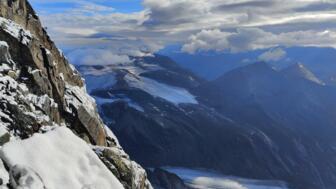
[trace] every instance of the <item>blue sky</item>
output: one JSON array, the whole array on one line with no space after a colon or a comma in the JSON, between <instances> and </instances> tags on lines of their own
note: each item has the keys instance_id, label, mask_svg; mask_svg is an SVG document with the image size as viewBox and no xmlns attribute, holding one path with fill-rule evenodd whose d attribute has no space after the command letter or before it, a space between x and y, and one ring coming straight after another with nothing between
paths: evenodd
<instances>
[{"instance_id":1,"label":"blue sky","mask_svg":"<svg viewBox=\"0 0 336 189\"><path fill-rule=\"evenodd\" d=\"M61 13L66 11L67 10L76 8L80 7L79 3L76 1L47 1L31 0L32 4L34 7L38 12L42 12L46 14ZM89 1L99 5L113 8L117 12L128 13L133 12L140 11L144 8L143 7L141 3L141 0L112 0L107 1Z\"/></svg>"},{"instance_id":2,"label":"blue sky","mask_svg":"<svg viewBox=\"0 0 336 189\"><path fill-rule=\"evenodd\" d=\"M101 52L106 57L113 56L115 61L124 61L128 55L137 56L144 56L154 53L171 46L178 46L177 52L192 54L211 52L237 53L267 49L274 49L262 57L272 60L284 56L284 52L277 47L285 48L298 46L311 47L336 47L336 0L330 0L208 0L47 0L30 0L39 14L49 33L59 46L77 55L81 52L85 56L91 52Z\"/></svg>"}]
</instances>

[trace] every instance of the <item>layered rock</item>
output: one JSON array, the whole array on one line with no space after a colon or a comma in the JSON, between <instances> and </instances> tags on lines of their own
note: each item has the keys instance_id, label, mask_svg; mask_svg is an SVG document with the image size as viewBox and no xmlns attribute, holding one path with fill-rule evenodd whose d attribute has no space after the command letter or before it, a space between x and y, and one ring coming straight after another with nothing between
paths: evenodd
<instances>
[{"instance_id":1,"label":"layered rock","mask_svg":"<svg viewBox=\"0 0 336 189\"><path fill-rule=\"evenodd\" d=\"M83 81L79 74L74 67L70 65L62 53L51 40L45 30L42 26L38 17L30 5L26 0L0 0L0 122L0 145L4 145L13 141L25 139L32 137L36 133L44 133L61 126L70 128L76 135L84 140L91 145L93 149L102 148L105 150L95 150L101 159L123 184L125 188L149 188L151 187L146 178L145 171L135 163L125 154L111 131L107 129L97 113L95 102L86 92ZM12 168L6 165L6 160L3 160L6 168L8 169ZM124 164L126 168L122 168L119 164ZM29 168L20 168L19 170L24 170ZM21 175L15 171L16 175ZM6 170L10 172L14 171Z\"/></svg>"}]
</instances>

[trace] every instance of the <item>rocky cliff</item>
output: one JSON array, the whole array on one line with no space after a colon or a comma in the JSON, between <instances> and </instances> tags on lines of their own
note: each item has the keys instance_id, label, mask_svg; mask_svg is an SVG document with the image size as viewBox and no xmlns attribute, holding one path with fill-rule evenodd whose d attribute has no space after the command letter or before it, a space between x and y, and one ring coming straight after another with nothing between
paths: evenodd
<instances>
[{"instance_id":1,"label":"rocky cliff","mask_svg":"<svg viewBox=\"0 0 336 189\"><path fill-rule=\"evenodd\" d=\"M31 188L58 188L57 183L69 172L75 180L69 180L69 186L75 182L79 182L74 187L99 188L101 183L93 178L101 175L93 175L91 183L87 178L95 171L100 170L100 174L104 174L105 178L108 173L110 178L118 178L113 185L111 179L106 179L106 186L121 186L125 188L135 189L152 188L147 180L145 171L137 164L129 159L128 155L124 153L113 133L106 127L97 113L95 101L86 93L84 82L74 67L70 65L62 53L51 40L41 24L37 15L26 0L0 0L0 146L0 186L14 188L26 187ZM66 161L71 159L76 160L73 156L78 156L80 162L78 166L78 173L75 165L67 166L55 166L63 158ZM45 168L50 170L55 167L59 172L47 174ZM55 153L54 159L50 153ZM85 163L83 157L88 157ZM43 159L37 163L36 159ZM19 151L20 147L25 150ZM85 175L86 172L91 174ZM95 170L87 170L91 168Z\"/></svg>"}]
</instances>

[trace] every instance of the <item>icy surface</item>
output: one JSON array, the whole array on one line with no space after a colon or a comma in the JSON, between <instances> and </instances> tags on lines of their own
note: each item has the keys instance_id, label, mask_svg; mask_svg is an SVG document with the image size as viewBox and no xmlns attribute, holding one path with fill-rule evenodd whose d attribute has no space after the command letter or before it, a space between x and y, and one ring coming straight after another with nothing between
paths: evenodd
<instances>
[{"instance_id":1,"label":"icy surface","mask_svg":"<svg viewBox=\"0 0 336 189\"><path fill-rule=\"evenodd\" d=\"M167 85L148 78L142 77L133 77L129 75L128 74L125 78L125 79L131 87L137 88L143 90L148 93L155 97L159 97L168 101L176 105L183 103L196 104L198 103L194 96L191 94L185 89L177 87Z\"/></svg>"},{"instance_id":2,"label":"icy surface","mask_svg":"<svg viewBox=\"0 0 336 189\"><path fill-rule=\"evenodd\" d=\"M288 189L285 183L278 181L270 181L256 180L233 177L222 175L218 173L209 171L200 170L196 170L184 168L170 167L165 167L164 169L179 176L179 177L183 179L186 184L194 188L199 189Z\"/></svg>"},{"instance_id":3,"label":"icy surface","mask_svg":"<svg viewBox=\"0 0 336 189\"><path fill-rule=\"evenodd\" d=\"M30 42L32 38L32 36L30 32L25 30L25 29L16 23L10 20L6 19L2 17L0 17L0 29L2 29L11 35L16 38L23 44L28 45Z\"/></svg>"},{"instance_id":4,"label":"icy surface","mask_svg":"<svg viewBox=\"0 0 336 189\"><path fill-rule=\"evenodd\" d=\"M44 134L36 134L32 137L26 140L18 140L7 143L0 151L0 156L6 163L11 168L18 165L30 168L40 176L47 189L56 189L60 188L67 189L102 189L107 188L120 189L124 188L121 184L109 170L105 166L87 144L76 136L68 129L64 127L60 127Z\"/></svg>"}]
</instances>

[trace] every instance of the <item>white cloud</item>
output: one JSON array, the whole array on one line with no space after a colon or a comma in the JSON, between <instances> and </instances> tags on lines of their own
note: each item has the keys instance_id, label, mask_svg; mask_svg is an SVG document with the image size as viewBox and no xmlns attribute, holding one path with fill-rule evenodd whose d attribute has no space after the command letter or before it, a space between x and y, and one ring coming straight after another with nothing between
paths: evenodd
<instances>
[{"instance_id":1,"label":"white cloud","mask_svg":"<svg viewBox=\"0 0 336 189\"><path fill-rule=\"evenodd\" d=\"M287 53L281 48L274 48L276 49L271 49L268 51L262 54L258 57L258 60L268 62L274 61L278 61L284 58L285 58L285 57Z\"/></svg>"},{"instance_id":2,"label":"white cloud","mask_svg":"<svg viewBox=\"0 0 336 189\"><path fill-rule=\"evenodd\" d=\"M62 11L50 12L46 11L41 14L43 22L48 26L48 30L57 43L63 46L85 47L90 46L107 46L117 52L121 50L140 53L149 50L154 52L166 45L173 44L184 44L182 51L192 53L211 50L236 52L283 46L302 46L335 47L336 15L336 2L332 0L216 0L142 0L144 10L128 13L119 13L112 7L99 4L108 0L42 0L31 0L35 2L44 3L67 2L76 3L76 7Z\"/></svg>"},{"instance_id":3,"label":"white cloud","mask_svg":"<svg viewBox=\"0 0 336 189\"><path fill-rule=\"evenodd\" d=\"M279 46L291 47L294 46L306 46L329 47L336 47L336 30L332 31L316 31L312 30L302 31L285 32L277 34L275 33L265 31L259 28L240 28L233 32L229 32L221 31L217 29L211 30L204 30L190 37L187 43L183 46L182 51L190 53L193 53L201 51L223 51L238 52L262 49L271 48Z\"/></svg>"},{"instance_id":4,"label":"white cloud","mask_svg":"<svg viewBox=\"0 0 336 189\"><path fill-rule=\"evenodd\" d=\"M207 51L211 50L222 51L230 48L230 43L229 45L228 37L232 34L225 32L221 32L220 30L216 29L214 30L203 30L197 34L193 35L189 38L189 43L185 44L182 48L182 51L186 52L193 53L197 52L198 50Z\"/></svg>"},{"instance_id":5,"label":"white cloud","mask_svg":"<svg viewBox=\"0 0 336 189\"><path fill-rule=\"evenodd\" d=\"M119 64L130 63L131 62L130 58L126 55L116 54L112 52L108 49L92 49L88 48L90 49L81 49L70 52L67 56L72 63L80 65L104 65Z\"/></svg>"}]
</instances>

